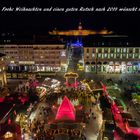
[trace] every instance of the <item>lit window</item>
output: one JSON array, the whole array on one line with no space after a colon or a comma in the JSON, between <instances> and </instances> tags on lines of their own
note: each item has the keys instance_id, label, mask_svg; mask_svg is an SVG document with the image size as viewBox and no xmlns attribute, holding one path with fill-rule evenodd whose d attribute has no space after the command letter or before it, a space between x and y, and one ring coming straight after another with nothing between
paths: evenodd
<instances>
[{"instance_id":1,"label":"lit window","mask_svg":"<svg viewBox=\"0 0 140 140\"><path fill-rule=\"evenodd\" d=\"M124 59L126 56L126 54L125 54L122 55Z\"/></svg>"},{"instance_id":2,"label":"lit window","mask_svg":"<svg viewBox=\"0 0 140 140\"><path fill-rule=\"evenodd\" d=\"M132 56L131 52L130 54L129 52L129 58L133 57Z\"/></svg>"},{"instance_id":3,"label":"lit window","mask_svg":"<svg viewBox=\"0 0 140 140\"><path fill-rule=\"evenodd\" d=\"M104 55L102 53L102 58L104 58Z\"/></svg>"},{"instance_id":4,"label":"lit window","mask_svg":"<svg viewBox=\"0 0 140 140\"><path fill-rule=\"evenodd\" d=\"M101 54L98 54L99 59L101 56Z\"/></svg>"},{"instance_id":5,"label":"lit window","mask_svg":"<svg viewBox=\"0 0 140 140\"><path fill-rule=\"evenodd\" d=\"M120 54L117 54L116 57L119 58L120 58Z\"/></svg>"},{"instance_id":6,"label":"lit window","mask_svg":"<svg viewBox=\"0 0 140 140\"><path fill-rule=\"evenodd\" d=\"M138 54L135 54L135 58L138 58Z\"/></svg>"},{"instance_id":7,"label":"lit window","mask_svg":"<svg viewBox=\"0 0 140 140\"><path fill-rule=\"evenodd\" d=\"M110 57L113 58L113 54L110 54Z\"/></svg>"},{"instance_id":8,"label":"lit window","mask_svg":"<svg viewBox=\"0 0 140 140\"><path fill-rule=\"evenodd\" d=\"M120 52L120 48L117 48L117 52Z\"/></svg>"},{"instance_id":9,"label":"lit window","mask_svg":"<svg viewBox=\"0 0 140 140\"><path fill-rule=\"evenodd\" d=\"M126 53L126 48L125 49L124 47L123 52Z\"/></svg>"},{"instance_id":10,"label":"lit window","mask_svg":"<svg viewBox=\"0 0 140 140\"><path fill-rule=\"evenodd\" d=\"M107 58L107 54L104 54L104 57Z\"/></svg>"},{"instance_id":11,"label":"lit window","mask_svg":"<svg viewBox=\"0 0 140 140\"><path fill-rule=\"evenodd\" d=\"M95 55L96 54L92 53L92 57L95 57Z\"/></svg>"},{"instance_id":12,"label":"lit window","mask_svg":"<svg viewBox=\"0 0 140 140\"><path fill-rule=\"evenodd\" d=\"M61 56L66 56L66 52L64 51L62 51L61 54Z\"/></svg>"}]
</instances>

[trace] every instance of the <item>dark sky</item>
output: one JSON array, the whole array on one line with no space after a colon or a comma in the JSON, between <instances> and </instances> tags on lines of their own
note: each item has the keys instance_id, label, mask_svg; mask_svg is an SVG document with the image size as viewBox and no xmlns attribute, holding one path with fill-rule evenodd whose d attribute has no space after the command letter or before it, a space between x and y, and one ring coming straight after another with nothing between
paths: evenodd
<instances>
[{"instance_id":1,"label":"dark sky","mask_svg":"<svg viewBox=\"0 0 140 140\"><path fill-rule=\"evenodd\" d=\"M19 33L25 32L36 33L41 32L43 33L53 29L56 27L61 30L66 29L76 29L78 25L79 21L81 21L84 29L101 29L105 27L110 30L114 31L118 34L140 35L140 12L86 12L70 12L66 13L62 12L2 12L1 10L0 21L0 32L8 31L21 32ZM0 7L12 7L37 7L63 7L65 8L70 7L76 7L78 8L83 6L84 7L118 7L118 8L123 7L140 7L139 3L136 1L131 1L131 3L127 0L97 0L99 1L93 0L76 0L72 1L52 0L39 1L35 0L3 0L3 3L1 3Z\"/></svg>"}]
</instances>

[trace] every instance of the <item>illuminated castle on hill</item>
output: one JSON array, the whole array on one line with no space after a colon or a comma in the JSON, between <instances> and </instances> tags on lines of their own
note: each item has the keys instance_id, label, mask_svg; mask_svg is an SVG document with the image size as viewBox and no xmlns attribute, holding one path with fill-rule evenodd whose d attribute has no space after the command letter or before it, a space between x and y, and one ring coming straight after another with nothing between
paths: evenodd
<instances>
[{"instance_id":1,"label":"illuminated castle on hill","mask_svg":"<svg viewBox=\"0 0 140 140\"><path fill-rule=\"evenodd\" d=\"M99 35L97 34L102 35L108 35L114 33L111 31L106 30L108 29L104 29L99 31L89 30L83 29L81 22L80 22L77 30L72 30L62 31L54 30L51 32L48 33L51 35L57 35L72 36L82 36L95 35Z\"/></svg>"}]
</instances>

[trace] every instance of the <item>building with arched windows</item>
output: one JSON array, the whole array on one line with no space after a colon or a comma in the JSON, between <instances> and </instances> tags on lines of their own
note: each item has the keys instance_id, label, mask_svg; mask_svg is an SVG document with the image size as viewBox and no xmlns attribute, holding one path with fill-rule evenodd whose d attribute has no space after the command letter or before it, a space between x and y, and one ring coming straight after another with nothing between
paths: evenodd
<instances>
[{"instance_id":1,"label":"building with arched windows","mask_svg":"<svg viewBox=\"0 0 140 140\"><path fill-rule=\"evenodd\" d=\"M58 30L51 31L50 34L56 36L62 36L67 39L67 42L69 42L68 47L70 56L76 57L80 60L76 62L79 68L77 69L82 70L80 67L84 67L85 72L106 73L136 73L140 71L140 54L139 56L140 50L140 44L139 39L132 37L131 37L124 35L117 35L112 31L110 31L105 28L102 30L93 30L83 29L83 28L80 22L77 30L58 31ZM71 62L75 67L77 66L73 64L75 62ZM81 51L78 51L80 47ZM82 62L82 66L80 63L78 62Z\"/></svg>"},{"instance_id":2,"label":"building with arched windows","mask_svg":"<svg viewBox=\"0 0 140 140\"><path fill-rule=\"evenodd\" d=\"M138 42L133 41L133 42L126 36L120 36L112 35L110 36L103 36L99 38L93 38L91 37L89 43L87 38L86 42L85 40L84 49L84 67L86 72L107 73L136 73L140 72L140 43Z\"/></svg>"},{"instance_id":3,"label":"building with arched windows","mask_svg":"<svg viewBox=\"0 0 140 140\"><path fill-rule=\"evenodd\" d=\"M123 35L115 35L113 31L110 31L105 28L102 30L97 30L99 31L93 30L83 29L83 28L80 22L77 30L69 30L65 31L53 30L51 33L50 31L48 36L41 36L43 35L34 36L29 40L19 42L16 37L15 41L7 40L3 40L0 46L0 51L6 55L7 59L7 70L17 72L49 72L47 71L57 72L62 71L60 72L73 71L80 71L100 73L140 73L140 40L134 37L130 37Z\"/></svg>"}]
</instances>

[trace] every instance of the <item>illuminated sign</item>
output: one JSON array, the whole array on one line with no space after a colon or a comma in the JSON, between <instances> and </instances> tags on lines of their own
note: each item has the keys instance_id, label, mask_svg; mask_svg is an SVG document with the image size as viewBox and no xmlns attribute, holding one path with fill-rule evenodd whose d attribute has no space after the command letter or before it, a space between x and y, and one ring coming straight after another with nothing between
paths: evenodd
<instances>
[{"instance_id":1,"label":"illuminated sign","mask_svg":"<svg viewBox=\"0 0 140 140\"><path fill-rule=\"evenodd\" d=\"M81 129L71 129L61 128L59 129L46 129L46 135L51 136L57 135L60 134L64 134L72 136L76 136L80 137L81 135Z\"/></svg>"},{"instance_id":2,"label":"illuminated sign","mask_svg":"<svg viewBox=\"0 0 140 140\"><path fill-rule=\"evenodd\" d=\"M33 61L19 61L19 64L35 64L35 62Z\"/></svg>"}]
</instances>

